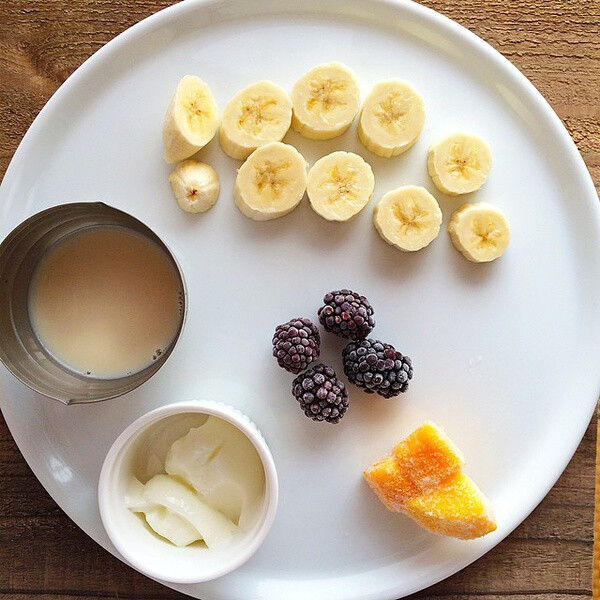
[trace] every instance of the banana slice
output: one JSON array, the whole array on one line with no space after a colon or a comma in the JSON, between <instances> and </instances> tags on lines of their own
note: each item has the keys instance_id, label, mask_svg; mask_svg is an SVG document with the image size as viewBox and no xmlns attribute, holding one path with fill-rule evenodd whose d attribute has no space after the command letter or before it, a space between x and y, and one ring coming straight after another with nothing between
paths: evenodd
<instances>
[{"instance_id":1,"label":"banana slice","mask_svg":"<svg viewBox=\"0 0 600 600\"><path fill-rule=\"evenodd\" d=\"M210 165L189 159L178 164L168 177L174 195L179 205L184 211L192 213L204 212L211 208L217 201L220 188L218 175Z\"/></svg>"},{"instance_id":2,"label":"banana slice","mask_svg":"<svg viewBox=\"0 0 600 600\"><path fill-rule=\"evenodd\" d=\"M377 83L366 98L361 111L358 129L358 135L360 140L366 148L379 156L387 158L403 153L415 144L423 128L425 117L424 103L422 97L409 83L396 79L391 79Z\"/></svg>"},{"instance_id":3,"label":"banana slice","mask_svg":"<svg viewBox=\"0 0 600 600\"><path fill-rule=\"evenodd\" d=\"M354 216L364 208L372 196L374 188L374 176L370 165L360 156L349 152L337 151L323 157L316 162L308 173L307 192L312 209L326 219L332 221L346 221Z\"/></svg>"},{"instance_id":4,"label":"banana slice","mask_svg":"<svg viewBox=\"0 0 600 600\"><path fill-rule=\"evenodd\" d=\"M218 126L218 109L211 91L208 85L198 77L189 75L182 78L169 105L163 126L163 135L164 157L167 163L174 163L190 157L211 141L215 134Z\"/></svg>"},{"instance_id":5,"label":"banana slice","mask_svg":"<svg viewBox=\"0 0 600 600\"><path fill-rule=\"evenodd\" d=\"M289 129L292 116L292 103L287 93L279 86L268 81L261 81L248 86L239 92L227 103L222 116L219 137L221 146L225 153L235 159L244 160L258 147L267 143L281 140Z\"/></svg>"},{"instance_id":6,"label":"banana slice","mask_svg":"<svg viewBox=\"0 0 600 600\"><path fill-rule=\"evenodd\" d=\"M332 62L315 66L296 82L291 93L293 107L292 128L305 137L318 140L327 140L340 135L347 130L357 114L360 107L360 94L358 81L354 73L347 67L337 62Z\"/></svg>"},{"instance_id":7,"label":"banana slice","mask_svg":"<svg viewBox=\"0 0 600 600\"><path fill-rule=\"evenodd\" d=\"M480 188L486 181L492 165L491 153L488 144L481 138L474 135L462 133L456 133L438 142L431 147L428 154L427 165L428 171L434 183L439 190L449 195L457 195L470 193Z\"/></svg>"},{"instance_id":8,"label":"banana slice","mask_svg":"<svg viewBox=\"0 0 600 600\"><path fill-rule=\"evenodd\" d=\"M489 262L501 256L507 248L510 239L509 224L503 212L494 206L484 202L475 204L464 204L453 213L448 226L448 231L455 248L461 252L467 259L473 262Z\"/></svg>"},{"instance_id":9,"label":"banana slice","mask_svg":"<svg viewBox=\"0 0 600 600\"><path fill-rule=\"evenodd\" d=\"M442 213L436 200L425 188L418 186L404 186L386 193L377 204L374 209L373 222L380 236L389 244L403 251L414 251L422 249L431 243L438 235L442 219Z\"/></svg>"},{"instance_id":10,"label":"banana slice","mask_svg":"<svg viewBox=\"0 0 600 600\"><path fill-rule=\"evenodd\" d=\"M269 220L284 216L293 210L300 202L306 189L307 175L307 164L302 155L292 146L279 142L271 142L260 147L252 153L239 169L234 188L235 203L244 215L254 220L260 221Z\"/></svg>"}]
</instances>

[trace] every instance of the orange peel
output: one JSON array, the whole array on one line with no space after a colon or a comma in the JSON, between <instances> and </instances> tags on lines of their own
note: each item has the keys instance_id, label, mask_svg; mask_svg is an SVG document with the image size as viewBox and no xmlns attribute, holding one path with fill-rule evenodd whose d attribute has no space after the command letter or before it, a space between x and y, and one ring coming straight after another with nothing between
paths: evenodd
<instances>
[{"instance_id":1,"label":"orange peel","mask_svg":"<svg viewBox=\"0 0 600 600\"><path fill-rule=\"evenodd\" d=\"M366 469L363 474L367 482L386 507L392 511L405 513L427 529L443 535L464 539L475 539L496 530L497 525L489 502L473 481L462 471L464 463L463 455L441 429L432 423L426 423L394 447L391 453L382 458Z\"/></svg>"}]
</instances>

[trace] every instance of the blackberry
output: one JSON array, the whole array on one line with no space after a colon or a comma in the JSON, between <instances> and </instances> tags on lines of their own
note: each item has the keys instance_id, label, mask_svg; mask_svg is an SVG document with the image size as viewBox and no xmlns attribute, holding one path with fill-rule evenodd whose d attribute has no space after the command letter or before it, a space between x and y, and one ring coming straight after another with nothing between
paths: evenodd
<instances>
[{"instance_id":1,"label":"blackberry","mask_svg":"<svg viewBox=\"0 0 600 600\"><path fill-rule=\"evenodd\" d=\"M335 424L341 420L348 408L348 394L344 383L338 379L333 368L323 364L319 363L294 379L292 386L292 392L306 415L316 421L324 421Z\"/></svg>"},{"instance_id":2,"label":"blackberry","mask_svg":"<svg viewBox=\"0 0 600 600\"><path fill-rule=\"evenodd\" d=\"M320 354L320 336L317 327L307 318L299 317L276 327L272 341L273 345L273 354L280 366L293 374L297 374L306 369Z\"/></svg>"},{"instance_id":3,"label":"blackberry","mask_svg":"<svg viewBox=\"0 0 600 600\"><path fill-rule=\"evenodd\" d=\"M344 371L350 382L362 389L367 393L376 393L386 398L392 397L406 391L413 374L412 362L409 357L404 356L391 345L377 340L367 339L360 341L350 342L343 350L342 355Z\"/></svg>"},{"instance_id":4,"label":"blackberry","mask_svg":"<svg viewBox=\"0 0 600 600\"><path fill-rule=\"evenodd\" d=\"M366 297L347 289L328 292L323 299L324 305L318 311L319 321L327 331L344 338L355 340L364 339L376 325L373 317L374 311Z\"/></svg>"}]
</instances>

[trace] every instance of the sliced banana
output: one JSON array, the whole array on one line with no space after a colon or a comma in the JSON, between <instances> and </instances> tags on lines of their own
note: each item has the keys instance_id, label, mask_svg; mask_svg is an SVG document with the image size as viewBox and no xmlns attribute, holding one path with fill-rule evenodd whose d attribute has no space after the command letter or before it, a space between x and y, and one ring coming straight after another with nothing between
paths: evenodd
<instances>
[{"instance_id":1,"label":"sliced banana","mask_svg":"<svg viewBox=\"0 0 600 600\"><path fill-rule=\"evenodd\" d=\"M360 140L366 148L379 156L387 158L403 153L414 145L422 131L425 119L424 101L420 94L408 83L398 79L391 79L377 83L366 98L361 111L358 129L358 135Z\"/></svg>"},{"instance_id":2,"label":"sliced banana","mask_svg":"<svg viewBox=\"0 0 600 600\"><path fill-rule=\"evenodd\" d=\"M315 66L296 82L291 93L293 107L292 128L305 137L318 140L327 140L340 135L347 130L357 114L360 107L360 94L358 81L355 75L349 68L338 62L332 62Z\"/></svg>"},{"instance_id":3,"label":"sliced banana","mask_svg":"<svg viewBox=\"0 0 600 600\"><path fill-rule=\"evenodd\" d=\"M210 165L189 159L178 164L170 174L169 179L173 193L180 207L185 211L191 213L205 212L215 204L218 198L220 188L218 175Z\"/></svg>"},{"instance_id":4,"label":"sliced banana","mask_svg":"<svg viewBox=\"0 0 600 600\"><path fill-rule=\"evenodd\" d=\"M217 131L218 123L218 109L211 91L208 85L198 77L189 75L182 78L178 85L170 103L163 125L163 135L164 157L167 163L174 163L190 157L211 141Z\"/></svg>"},{"instance_id":5,"label":"sliced banana","mask_svg":"<svg viewBox=\"0 0 600 600\"><path fill-rule=\"evenodd\" d=\"M484 202L475 204L464 204L453 213L448 226L448 231L455 247L469 260L473 262L489 262L501 256L507 248L510 238L509 224L506 217L502 211L490 204Z\"/></svg>"},{"instance_id":6,"label":"sliced banana","mask_svg":"<svg viewBox=\"0 0 600 600\"><path fill-rule=\"evenodd\" d=\"M386 193L377 204L374 209L373 219L375 227L382 238L391 245L403 251L417 251L429 245L438 235L442 219L442 214L437 201L425 188L418 186L404 186Z\"/></svg>"},{"instance_id":7,"label":"sliced banana","mask_svg":"<svg viewBox=\"0 0 600 600\"><path fill-rule=\"evenodd\" d=\"M438 142L431 147L428 154L427 165L428 171L434 183L439 190L449 195L457 195L470 193L478 189L485 183L492 165L491 151L486 141L477 136L464 133L456 133Z\"/></svg>"},{"instance_id":8,"label":"sliced banana","mask_svg":"<svg viewBox=\"0 0 600 600\"><path fill-rule=\"evenodd\" d=\"M323 157L316 162L308 173L307 192L311 206L315 212L324 218L331 221L347 221L363 209L372 197L375 182L373 172L370 165L363 158L356 154L342 151L337 151Z\"/></svg>"},{"instance_id":9,"label":"sliced banana","mask_svg":"<svg viewBox=\"0 0 600 600\"><path fill-rule=\"evenodd\" d=\"M271 142L260 147L252 153L239 169L234 188L234 197L236 205L245 216L258 221L269 220L284 216L293 210L300 202L306 189L307 177L307 165L303 156L292 146L279 142Z\"/></svg>"},{"instance_id":10,"label":"sliced banana","mask_svg":"<svg viewBox=\"0 0 600 600\"><path fill-rule=\"evenodd\" d=\"M235 159L244 160L258 147L267 143L281 140L289 129L292 116L292 103L287 93L279 86L268 81L261 81L248 86L236 94L226 105L222 115L219 137L221 146L225 153Z\"/></svg>"}]
</instances>

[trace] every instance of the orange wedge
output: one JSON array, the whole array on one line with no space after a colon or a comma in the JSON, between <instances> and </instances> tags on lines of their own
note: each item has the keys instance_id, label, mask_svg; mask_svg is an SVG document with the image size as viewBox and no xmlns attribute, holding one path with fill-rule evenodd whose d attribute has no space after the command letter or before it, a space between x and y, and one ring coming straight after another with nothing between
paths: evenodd
<instances>
[{"instance_id":1,"label":"orange wedge","mask_svg":"<svg viewBox=\"0 0 600 600\"><path fill-rule=\"evenodd\" d=\"M496 523L489 502L470 478L462 472L464 461L462 454L440 428L430 422L415 430L408 438L395 446L390 454L377 461L363 472L364 476L369 485L388 509L407 514L426 528L440 534L463 539L471 539L485 535L496 529Z\"/></svg>"}]
</instances>

